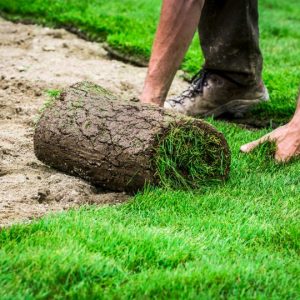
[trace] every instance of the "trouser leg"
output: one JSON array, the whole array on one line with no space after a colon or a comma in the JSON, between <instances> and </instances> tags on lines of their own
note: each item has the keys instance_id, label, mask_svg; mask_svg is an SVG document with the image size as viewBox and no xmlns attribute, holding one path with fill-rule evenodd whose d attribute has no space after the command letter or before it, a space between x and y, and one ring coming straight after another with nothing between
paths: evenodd
<instances>
[{"instance_id":1,"label":"trouser leg","mask_svg":"<svg viewBox=\"0 0 300 300\"><path fill-rule=\"evenodd\" d=\"M259 45L258 12L258 5L257 0L206 0L203 8L199 26L199 31L200 41L205 60L204 68L211 70L215 70L222 73L243 85L254 85L261 80L262 64L262 57Z\"/></svg>"}]
</instances>

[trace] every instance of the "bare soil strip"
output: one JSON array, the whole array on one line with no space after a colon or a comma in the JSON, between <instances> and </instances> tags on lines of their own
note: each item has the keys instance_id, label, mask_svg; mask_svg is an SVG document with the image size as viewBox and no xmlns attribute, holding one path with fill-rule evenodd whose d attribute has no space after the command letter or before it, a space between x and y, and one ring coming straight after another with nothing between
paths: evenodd
<instances>
[{"instance_id":1,"label":"bare soil strip","mask_svg":"<svg viewBox=\"0 0 300 300\"><path fill-rule=\"evenodd\" d=\"M0 226L5 226L17 222L24 222L43 215L49 212L60 211L86 204L96 204L119 203L127 200L128 196L122 193L101 193L84 181L61 173L47 167L37 160L33 152L33 139L34 123L38 110L47 99L46 91L50 89L60 89L74 83L84 80L92 81L110 90L120 97L127 98L136 97L140 91L147 69L130 65L111 59L101 44L82 40L75 35L61 29L52 29L31 25L16 24L0 19ZM186 87L187 83L177 77L170 93L176 94Z\"/></svg>"}]
</instances>

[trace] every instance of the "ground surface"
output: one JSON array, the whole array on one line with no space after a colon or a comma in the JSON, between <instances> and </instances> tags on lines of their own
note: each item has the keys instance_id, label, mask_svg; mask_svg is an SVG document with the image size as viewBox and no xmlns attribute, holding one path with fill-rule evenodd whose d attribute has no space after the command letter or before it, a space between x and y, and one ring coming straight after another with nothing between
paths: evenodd
<instances>
[{"instance_id":1,"label":"ground surface","mask_svg":"<svg viewBox=\"0 0 300 300\"><path fill-rule=\"evenodd\" d=\"M38 23L50 26L66 27L81 33L91 39L105 41L113 48L132 57L137 57L147 60L150 55L152 43L160 11L161 0L115 0L111 1L95 0L91 1L73 0L64 1L58 0L0 0L0 14L12 19ZM264 60L264 68L263 77L271 97L271 101L258 106L248 117L250 122L264 122L268 128L269 123L286 121L295 110L295 100L299 88L300 68L300 9L299 0L262 0L258 1L259 7L260 42ZM199 41L197 33L182 65L182 69L192 76L198 71L203 63L203 59L199 46Z\"/></svg>"},{"instance_id":2,"label":"ground surface","mask_svg":"<svg viewBox=\"0 0 300 300\"><path fill-rule=\"evenodd\" d=\"M0 146L0 225L3 225L40 216L50 211L55 211L89 203L115 203L124 201L127 197L123 194L109 193L100 193L84 181L62 174L45 166L36 159L33 152L33 141L34 121L38 115L38 110L47 99L47 90L63 88L73 83L83 80L90 80L111 90L121 97L130 97L137 96L142 85L146 70L109 59L106 52L101 45L82 40L64 30L44 28L32 25L15 24L0 19ZM187 84L177 78L174 88L178 92Z\"/></svg>"}]
</instances>

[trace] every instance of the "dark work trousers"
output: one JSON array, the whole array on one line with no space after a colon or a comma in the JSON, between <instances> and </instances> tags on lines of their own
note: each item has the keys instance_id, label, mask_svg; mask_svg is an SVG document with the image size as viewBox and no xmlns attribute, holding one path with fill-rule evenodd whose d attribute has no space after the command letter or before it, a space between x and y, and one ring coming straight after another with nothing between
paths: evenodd
<instances>
[{"instance_id":1,"label":"dark work trousers","mask_svg":"<svg viewBox=\"0 0 300 300\"><path fill-rule=\"evenodd\" d=\"M210 70L214 70L227 76L242 85L255 85L261 80L262 66L262 57L259 45L258 12L258 5L257 0L206 0L203 8L199 26L199 30L200 42L205 60L204 68Z\"/></svg>"}]
</instances>

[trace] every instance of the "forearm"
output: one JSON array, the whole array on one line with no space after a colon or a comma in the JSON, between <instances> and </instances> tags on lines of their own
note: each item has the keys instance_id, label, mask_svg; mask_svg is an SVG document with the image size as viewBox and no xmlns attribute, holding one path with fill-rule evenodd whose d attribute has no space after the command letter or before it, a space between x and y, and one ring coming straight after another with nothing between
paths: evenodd
<instances>
[{"instance_id":1,"label":"forearm","mask_svg":"<svg viewBox=\"0 0 300 300\"><path fill-rule=\"evenodd\" d=\"M142 102L151 103L162 105L166 97L171 84L176 72L180 65L197 28L199 22L204 0L164 0L163 2L159 24L153 46L152 53L141 99Z\"/></svg>"}]
</instances>

